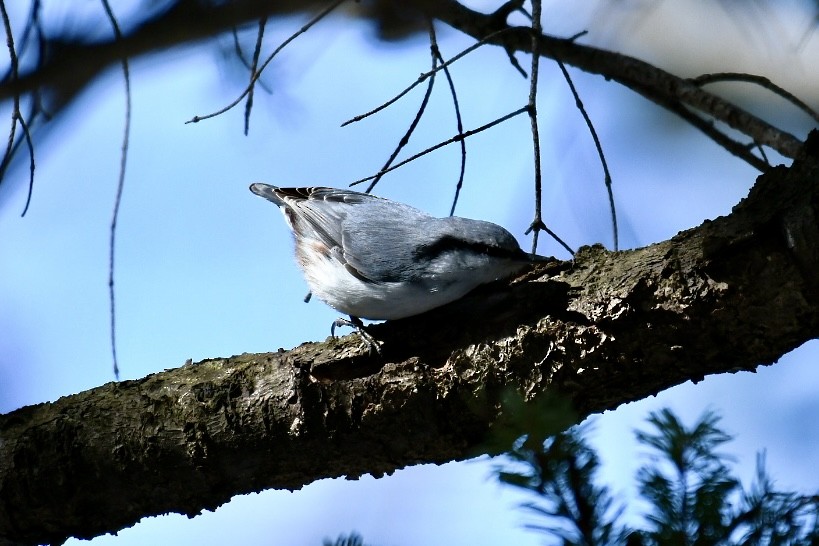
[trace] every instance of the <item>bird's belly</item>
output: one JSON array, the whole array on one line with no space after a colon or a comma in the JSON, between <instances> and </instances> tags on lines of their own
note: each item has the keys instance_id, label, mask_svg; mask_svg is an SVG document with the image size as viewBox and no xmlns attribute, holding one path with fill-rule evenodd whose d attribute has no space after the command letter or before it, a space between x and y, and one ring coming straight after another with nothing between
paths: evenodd
<instances>
[{"instance_id":1,"label":"bird's belly","mask_svg":"<svg viewBox=\"0 0 819 546\"><path fill-rule=\"evenodd\" d=\"M315 263L304 269L305 277L314 295L335 309L347 315L374 320L392 320L416 315L456 300L487 280L475 278L472 282L461 279L457 282L444 278L428 278L418 282L368 282L353 275L341 264L333 260L321 260L321 265Z\"/></svg>"},{"instance_id":2,"label":"bird's belly","mask_svg":"<svg viewBox=\"0 0 819 546\"><path fill-rule=\"evenodd\" d=\"M367 289L366 293L360 293L350 299L349 294L339 298L332 294L326 294L323 298L329 305L342 312L353 316L375 320L392 320L417 315L459 299L474 287L430 291L428 287L393 283L383 283Z\"/></svg>"},{"instance_id":3,"label":"bird's belly","mask_svg":"<svg viewBox=\"0 0 819 546\"><path fill-rule=\"evenodd\" d=\"M429 271L424 276L411 280L371 282L354 274L342 263L333 257L333 252L301 254L299 261L306 279L314 295L335 309L347 315L374 320L391 320L414 316L459 299L478 286L509 275L522 267L522 263L505 264L486 262L475 268L444 268Z\"/></svg>"}]
</instances>

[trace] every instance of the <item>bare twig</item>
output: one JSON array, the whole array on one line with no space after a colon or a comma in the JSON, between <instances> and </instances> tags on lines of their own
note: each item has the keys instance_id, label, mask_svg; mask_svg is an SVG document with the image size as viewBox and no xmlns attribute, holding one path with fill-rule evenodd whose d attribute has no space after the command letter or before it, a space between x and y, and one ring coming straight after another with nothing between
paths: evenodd
<instances>
[{"instance_id":1,"label":"bare twig","mask_svg":"<svg viewBox=\"0 0 819 546\"><path fill-rule=\"evenodd\" d=\"M705 74L689 80L694 84L700 86L718 82L733 81L746 82L755 84L767 89L785 99L804 112L814 120L819 122L819 114L804 102L788 91L772 82L767 78L762 76L740 73L714 73L712 74Z\"/></svg>"},{"instance_id":2,"label":"bare twig","mask_svg":"<svg viewBox=\"0 0 819 546\"><path fill-rule=\"evenodd\" d=\"M244 133L247 137L249 130L249 125L250 115L252 108L255 85L255 76L258 65L267 18L263 18L259 20L256 43L250 69L251 79L245 108Z\"/></svg>"},{"instance_id":3,"label":"bare twig","mask_svg":"<svg viewBox=\"0 0 819 546\"><path fill-rule=\"evenodd\" d=\"M456 117L458 134L463 134L463 125L458 98L453 79L448 67L444 65L443 71L447 80L453 102L453 106ZM466 140L460 140L461 152L461 161L458 181L456 185L456 189L449 215L453 217L465 176L466 156ZM434 45L434 54L438 57L439 62L445 64L445 60L440 52L436 42Z\"/></svg>"},{"instance_id":4,"label":"bare twig","mask_svg":"<svg viewBox=\"0 0 819 546\"><path fill-rule=\"evenodd\" d=\"M747 144L736 141L715 127L713 120L704 119L698 114L679 102L675 101L659 104L670 111L675 113L690 124L701 131L733 155L745 161L750 165L760 171L765 172L770 166L766 159L761 159L750 152L752 147L756 147L761 150L761 145L755 143Z\"/></svg>"},{"instance_id":5,"label":"bare twig","mask_svg":"<svg viewBox=\"0 0 819 546\"><path fill-rule=\"evenodd\" d=\"M537 95L540 57L537 37L541 32L541 11L542 5L540 0L532 0L532 45L530 86L528 99L527 110L530 120L534 157L535 216L527 233L531 231L533 235L532 242L532 254L536 254L539 233L544 223L542 219L542 172L540 143L537 110Z\"/></svg>"},{"instance_id":6,"label":"bare twig","mask_svg":"<svg viewBox=\"0 0 819 546\"><path fill-rule=\"evenodd\" d=\"M290 36L272 52L258 70L252 75L250 83L240 95L233 101L223 108L212 113L201 116L195 116L185 123L195 123L218 116L228 111L234 107L246 96L250 93L256 81L276 55L285 47L299 36L306 32L313 26L329 14L345 0L336 0L309 21L296 32Z\"/></svg>"},{"instance_id":7,"label":"bare twig","mask_svg":"<svg viewBox=\"0 0 819 546\"><path fill-rule=\"evenodd\" d=\"M237 57L246 69L250 70L250 63L246 57L239 39L239 35L237 27L232 27L231 32L233 39L234 51Z\"/></svg>"},{"instance_id":8,"label":"bare twig","mask_svg":"<svg viewBox=\"0 0 819 546\"><path fill-rule=\"evenodd\" d=\"M429 153L452 143L454 143L495 126L516 116L526 112L528 108L524 106L510 113L496 119L475 129L463 132L445 141L441 142L398 163L385 170L370 176L354 181L348 185L353 186L371 180L388 172L390 172Z\"/></svg>"},{"instance_id":9,"label":"bare twig","mask_svg":"<svg viewBox=\"0 0 819 546\"><path fill-rule=\"evenodd\" d=\"M551 237L559 244L570 254L574 257L575 251L571 247L541 221L540 223L536 225L533 223L525 232L526 235L536 230L543 231L547 233Z\"/></svg>"},{"instance_id":10,"label":"bare twig","mask_svg":"<svg viewBox=\"0 0 819 546\"><path fill-rule=\"evenodd\" d=\"M507 28L493 33L457 54L447 61L436 67L435 69L420 75L418 79L392 98L373 109L365 113L356 116L342 123L341 127L360 121L385 109L399 100L413 89L441 70L447 69L452 64L483 45L499 33L505 32Z\"/></svg>"},{"instance_id":11,"label":"bare twig","mask_svg":"<svg viewBox=\"0 0 819 546\"><path fill-rule=\"evenodd\" d=\"M757 149L758 149L763 161L769 166L770 166L770 162L764 149L764 147L757 145Z\"/></svg>"},{"instance_id":12,"label":"bare twig","mask_svg":"<svg viewBox=\"0 0 819 546\"><path fill-rule=\"evenodd\" d=\"M31 30L37 30L39 35L39 22L38 15L40 7L40 0L33 0L31 4L31 8L21 36L17 41L15 48L16 50L15 54L17 58L21 57L28 45L31 35ZM11 78L15 66L10 65L8 70L0 79L0 81L5 81ZM4 17L4 25L7 31L11 26L5 24L8 18L7 13Z\"/></svg>"},{"instance_id":13,"label":"bare twig","mask_svg":"<svg viewBox=\"0 0 819 546\"><path fill-rule=\"evenodd\" d=\"M108 66L124 57L132 58L153 51L164 50L176 45L204 39L265 16L302 11L318 1L268 3L258 0L234 0L230 2L212 3L181 2L159 15L144 19L121 41L70 44L73 49L63 49L64 55L51 55L15 81L0 82L0 100L42 89L74 91L90 82ZM591 73L595 73L622 84L652 101L664 106L678 102L714 118L747 135L756 143L773 148L784 157L802 157L802 143L800 139L767 123L730 103L685 80L635 58L543 34L540 38L540 53ZM522 52L531 52L531 27L512 27L494 15L477 12L454 0L439 0L434 2L425 1L421 7L425 15L441 21L473 37L478 41ZM61 47L61 43L43 43L42 50Z\"/></svg>"},{"instance_id":14,"label":"bare twig","mask_svg":"<svg viewBox=\"0 0 819 546\"><path fill-rule=\"evenodd\" d=\"M25 216L30 204L33 192L35 164L34 153L34 148L28 125L22 115L18 115L18 120L22 128L26 144L29 152L30 164L29 185L26 202L22 211L21 216Z\"/></svg>"},{"instance_id":15,"label":"bare twig","mask_svg":"<svg viewBox=\"0 0 819 546\"><path fill-rule=\"evenodd\" d=\"M33 192L35 165L34 148L29 128L20 110L20 98L18 93L13 96L13 104L10 130L6 149L0 164L0 179L2 179L13 157L21 142L25 141L29 152L30 163L28 192L21 216L25 216L31 203ZM4 0L0 0L0 12L7 37L7 43L10 59L10 77L14 82L19 78L19 63L10 22ZM16 139L16 128L18 122L24 134L22 139ZM31 20L36 20L36 13L32 11Z\"/></svg>"},{"instance_id":16,"label":"bare twig","mask_svg":"<svg viewBox=\"0 0 819 546\"><path fill-rule=\"evenodd\" d=\"M110 228L109 251L109 280L110 324L110 333L113 364L113 370L116 378L119 379L119 371L116 348L115 293L114 284L116 230L118 217L124 185L129 144L131 113L131 93L129 64L127 58L122 58L121 62L124 79L126 104L124 130L121 152L119 173L114 206ZM118 40L122 38L121 31L115 15L110 6L108 0L101 0L104 9Z\"/></svg>"},{"instance_id":17,"label":"bare twig","mask_svg":"<svg viewBox=\"0 0 819 546\"><path fill-rule=\"evenodd\" d=\"M508 18L514 11L520 11L526 15L530 15L523 9L524 0L508 0L489 16L502 25L507 25ZM506 54L511 65L520 73L523 78L528 78L527 73L520 64L515 56L515 49L504 47Z\"/></svg>"},{"instance_id":18,"label":"bare twig","mask_svg":"<svg viewBox=\"0 0 819 546\"><path fill-rule=\"evenodd\" d=\"M575 43L574 41L541 34L539 40L541 54L589 72L603 75L608 79L617 81L654 102L664 106L678 102L712 117L749 136L754 142L771 147L785 157L796 158L802 155L802 141L787 132L775 127L731 103L705 91L687 80L673 75L638 59L617 53ZM532 53L531 31L529 27L499 27L497 19L490 14L483 14L453 1L442 1L425 3L428 14L479 40L483 40L502 47ZM496 33L495 37L487 39L488 35Z\"/></svg>"},{"instance_id":19,"label":"bare twig","mask_svg":"<svg viewBox=\"0 0 819 546\"><path fill-rule=\"evenodd\" d=\"M558 60L557 63L561 70L565 80L569 86L575 101L576 106L582 115L591 134L604 172L604 180L609 202L613 235L614 251L619 250L619 234L616 210L612 186L612 180L606 159L598 136L590 117L587 112L568 72L564 64Z\"/></svg>"},{"instance_id":20,"label":"bare twig","mask_svg":"<svg viewBox=\"0 0 819 546\"><path fill-rule=\"evenodd\" d=\"M17 122L20 117L20 96L17 92L13 97L13 104L11 118L11 125L8 137L6 149L0 163L0 179L2 179L11 160L15 142ZM0 10L7 39L7 47L9 52L10 66L10 76L12 80L17 80L19 76L19 68L18 59L14 42L14 38L8 14L4 0L0 0Z\"/></svg>"},{"instance_id":21,"label":"bare twig","mask_svg":"<svg viewBox=\"0 0 819 546\"><path fill-rule=\"evenodd\" d=\"M417 126L427 107L434 85L435 77L433 72L433 76L429 78L429 82L424 96L415 117L404 135L382 168L366 189L365 193L371 192L400 152L408 143L410 138ZM438 58L435 54L435 49L436 45L434 29L431 21L429 21L429 30L430 44L432 63L432 70L434 71L438 62Z\"/></svg>"},{"instance_id":22,"label":"bare twig","mask_svg":"<svg viewBox=\"0 0 819 546\"><path fill-rule=\"evenodd\" d=\"M234 49L236 56L245 68L252 72L256 70L251 68L251 61L247 59L241 45L237 28L234 27L230 30L233 38ZM259 86L265 91L270 94L273 91L265 84L264 80L258 79L255 84Z\"/></svg>"},{"instance_id":23,"label":"bare twig","mask_svg":"<svg viewBox=\"0 0 819 546\"><path fill-rule=\"evenodd\" d=\"M435 77L439 68L442 68L447 78L456 113L458 134L463 134L463 128L457 96L451 74L446 66L439 67L439 63L444 64L446 63L439 50L433 22L430 19L429 24L430 51L432 60L432 67L429 72L428 83L426 91L416 115L407 131L400 141L387 161L377 174L373 178L364 193L370 193L383 176L390 171L389 167L403 148L408 144L410 138L424 113L434 87ZM449 215L453 215L458 196L463 183L465 168L466 155L465 140L461 138L461 166L459 179L456 188L456 194Z\"/></svg>"},{"instance_id":24,"label":"bare twig","mask_svg":"<svg viewBox=\"0 0 819 546\"><path fill-rule=\"evenodd\" d=\"M540 55L537 37L541 32L542 28L541 24L542 4L541 0L532 0L532 15L527 14L532 22L532 57L530 83L528 99L526 110L529 114L533 145L534 165L535 216L525 234L533 233L532 248L532 254L536 254L539 235L541 231L545 232L573 256L575 252L554 232L546 226L542 219L542 170L537 108L537 97Z\"/></svg>"}]
</instances>

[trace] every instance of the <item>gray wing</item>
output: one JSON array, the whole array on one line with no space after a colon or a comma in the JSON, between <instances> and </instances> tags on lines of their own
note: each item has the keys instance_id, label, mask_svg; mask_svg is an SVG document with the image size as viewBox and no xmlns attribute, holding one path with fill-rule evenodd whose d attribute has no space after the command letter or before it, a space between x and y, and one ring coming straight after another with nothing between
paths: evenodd
<instances>
[{"instance_id":1,"label":"gray wing","mask_svg":"<svg viewBox=\"0 0 819 546\"><path fill-rule=\"evenodd\" d=\"M414 259L419 245L432 243L434 230L429 229L430 224L434 223L436 219L410 206L395 202L380 199L365 206L352 207L351 212L343 221L342 245L343 254L349 265L353 267L365 278L375 282L415 281L420 279L421 271Z\"/></svg>"},{"instance_id":2,"label":"gray wing","mask_svg":"<svg viewBox=\"0 0 819 546\"><path fill-rule=\"evenodd\" d=\"M283 210L291 229L302 236L317 240L331 250L336 258L341 260L354 275L365 282L385 282L411 279L416 273L412 260L413 254L420 238L425 237L427 232L421 227L433 217L405 204L354 191L322 187L280 188L264 184L257 183L250 186L252 192L271 201Z\"/></svg>"}]
</instances>

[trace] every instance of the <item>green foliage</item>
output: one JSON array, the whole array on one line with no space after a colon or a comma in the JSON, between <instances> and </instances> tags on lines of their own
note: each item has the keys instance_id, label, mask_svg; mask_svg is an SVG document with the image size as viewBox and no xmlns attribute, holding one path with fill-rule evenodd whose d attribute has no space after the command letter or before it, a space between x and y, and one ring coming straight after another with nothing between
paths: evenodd
<instances>
[{"instance_id":1,"label":"green foliage","mask_svg":"<svg viewBox=\"0 0 819 546\"><path fill-rule=\"evenodd\" d=\"M805 497L792 492L778 492L774 490L772 480L766 472L764 453L760 453L757 459L756 478L749 491L742 493L742 503L744 510L735 516L740 538L735 543L741 545L766 545L770 546L799 545L819 545L819 496Z\"/></svg>"},{"instance_id":2,"label":"green foliage","mask_svg":"<svg viewBox=\"0 0 819 546\"><path fill-rule=\"evenodd\" d=\"M732 438L717 427L719 417L707 411L691 429L687 429L669 409L650 414L648 421L655 432L637 431L636 436L639 442L653 449L655 454L651 464L640 469L637 476L640 491L653 508L647 516L648 527L644 533L649 543L659 544L701 546L718 544L730 536L730 496L741 484L732 476L725 457L720 455L715 450Z\"/></svg>"},{"instance_id":3,"label":"green foliage","mask_svg":"<svg viewBox=\"0 0 819 546\"><path fill-rule=\"evenodd\" d=\"M526 436L518 438L509 454L512 462L498 472L502 482L531 492L536 499L522 506L538 520L526 527L542 532L552 539L550 544L580 546L798 546L819 545L819 497L776 491L765 467L763 454L758 457L756 478L747 491L732 473L729 457L717 451L732 438L718 427L720 417L708 411L689 429L669 409L650 414L648 419L649 429L635 432L638 441L649 449L647 463L638 471L636 479L641 496L648 506L642 528L632 528L624 522L622 507L616 507L609 488L594 483L600 464L596 453L585 440L589 427L578 426L536 444Z\"/></svg>"},{"instance_id":4,"label":"green foliage","mask_svg":"<svg viewBox=\"0 0 819 546\"><path fill-rule=\"evenodd\" d=\"M508 455L523 469L518 471L500 471L499 478L504 483L535 492L540 497L540 501L523 504L526 509L541 517L546 523L526 525L527 527L557 536L561 540L560 544L573 545L620 544L624 537L623 530L614 523L622 510L612 511L613 501L607 488L595 485L592 479L600 464L597 455L583 440L583 427L575 427L567 432L556 435L543 442L541 449L531 449L525 441L518 444Z\"/></svg>"}]
</instances>

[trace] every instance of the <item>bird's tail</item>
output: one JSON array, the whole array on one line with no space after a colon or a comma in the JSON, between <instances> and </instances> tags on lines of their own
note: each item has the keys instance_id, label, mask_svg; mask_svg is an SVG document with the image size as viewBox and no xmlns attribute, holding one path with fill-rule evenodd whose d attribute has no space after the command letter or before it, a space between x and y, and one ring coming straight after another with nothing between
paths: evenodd
<instances>
[{"instance_id":1,"label":"bird's tail","mask_svg":"<svg viewBox=\"0 0 819 546\"><path fill-rule=\"evenodd\" d=\"M272 202L278 206L282 206L285 204L277 192L278 188L264 183L252 183L249 188L251 192Z\"/></svg>"}]
</instances>

